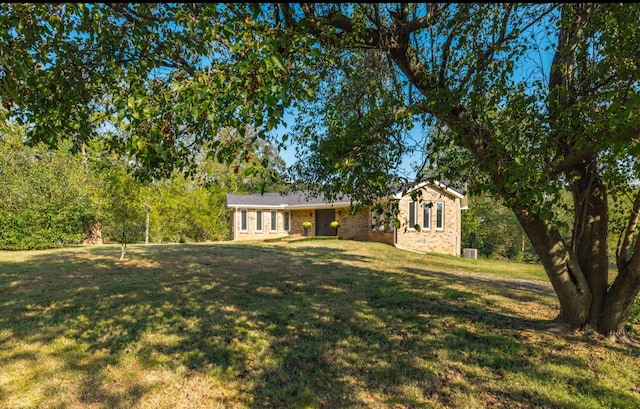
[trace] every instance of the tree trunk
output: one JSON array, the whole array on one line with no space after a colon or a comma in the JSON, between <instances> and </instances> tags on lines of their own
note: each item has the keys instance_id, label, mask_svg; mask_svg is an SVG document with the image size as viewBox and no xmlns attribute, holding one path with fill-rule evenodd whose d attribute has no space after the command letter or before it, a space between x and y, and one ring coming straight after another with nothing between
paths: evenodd
<instances>
[{"instance_id":1,"label":"tree trunk","mask_svg":"<svg viewBox=\"0 0 640 409\"><path fill-rule=\"evenodd\" d=\"M632 306L640 290L640 274L633 274L627 267L623 271L619 271L617 277L604 299L603 310L597 323L597 328L598 332L614 339L627 340L626 325L629 318Z\"/></svg>"},{"instance_id":2,"label":"tree trunk","mask_svg":"<svg viewBox=\"0 0 640 409\"><path fill-rule=\"evenodd\" d=\"M103 241L101 231L101 224L99 220L94 220L90 222L85 226L85 237L83 240L83 244L88 245L102 245Z\"/></svg>"},{"instance_id":3,"label":"tree trunk","mask_svg":"<svg viewBox=\"0 0 640 409\"><path fill-rule=\"evenodd\" d=\"M599 333L617 340L629 341L626 332L626 326L634 300L640 291L640 257L633 259L619 268L618 276L609 290L608 287L609 256L608 251L608 213L607 196L604 184L595 173L595 165L583 167L580 172L573 174L572 190L575 208L574 225L570 247L563 239L554 225L515 207L513 209L536 251L555 290L559 300L561 310L558 319L576 328L590 326Z\"/></svg>"},{"instance_id":4,"label":"tree trunk","mask_svg":"<svg viewBox=\"0 0 640 409\"><path fill-rule=\"evenodd\" d=\"M526 211L514 208L514 212L540 258L542 264L558 297L560 305L560 312L558 319L576 328L582 328L588 321L592 296L590 288L582 272L578 261L575 255L568 247L555 226Z\"/></svg>"},{"instance_id":5,"label":"tree trunk","mask_svg":"<svg viewBox=\"0 0 640 409\"><path fill-rule=\"evenodd\" d=\"M589 285L592 296L589 313L589 324L596 329L604 307L604 300L607 292L609 264L608 249L608 206L606 189L600 178L596 173L597 162L593 161L580 167L578 172L573 172L574 181L571 185L574 201L574 224L571 249L576 255L582 272Z\"/></svg>"},{"instance_id":6,"label":"tree trunk","mask_svg":"<svg viewBox=\"0 0 640 409\"><path fill-rule=\"evenodd\" d=\"M618 268L617 276L605 297L603 311L598 322L598 331L613 338L626 340L626 325L634 302L640 290L640 243L636 233L640 224L640 190L636 195L626 228L622 235L616 251L616 264Z\"/></svg>"},{"instance_id":7,"label":"tree trunk","mask_svg":"<svg viewBox=\"0 0 640 409\"><path fill-rule=\"evenodd\" d=\"M123 223L123 229L121 237L122 237L121 244L121 254L119 260L121 261L125 258L127 244L126 223Z\"/></svg>"},{"instance_id":8,"label":"tree trunk","mask_svg":"<svg viewBox=\"0 0 640 409\"><path fill-rule=\"evenodd\" d=\"M126 252L126 242L123 242L121 245L121 254L119 258L120 262L121 261L124 259Z\"/></svg>"}]
</instances>

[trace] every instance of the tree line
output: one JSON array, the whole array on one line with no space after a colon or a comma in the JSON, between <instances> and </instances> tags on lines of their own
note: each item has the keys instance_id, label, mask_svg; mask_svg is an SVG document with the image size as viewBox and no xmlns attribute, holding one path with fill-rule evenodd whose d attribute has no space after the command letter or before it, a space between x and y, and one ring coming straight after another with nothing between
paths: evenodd
<instances>
[{"instance_id":1,"label":"tree line","mask_svg":"<svg viewBox=\"0 0 640 409\"><path fill-rule=\"evenodd\" d=\"M225 200L225 193L255 192L259 188L260 178L249 172L203 158L193 178L176 171L171 177L146 180L136 175L132 163L127 157L109 152L97 142L87 145L80 151L74 153L69 143L62 143L54 150L41 143L32 146L24 145L24 128L7 119L5 113L0 124L0 249L14 250L54 248L82 244L149 242L153 243L202 242L228 239L229 229ZM274 157L271 162L274 167L279 161Z\"/></svg>"}]
</instances>

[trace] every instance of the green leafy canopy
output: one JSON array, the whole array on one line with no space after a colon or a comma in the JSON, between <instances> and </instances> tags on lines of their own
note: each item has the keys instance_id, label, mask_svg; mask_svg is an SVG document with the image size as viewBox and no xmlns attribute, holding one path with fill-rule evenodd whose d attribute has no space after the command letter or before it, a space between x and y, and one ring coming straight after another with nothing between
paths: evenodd
<instances>
[{"instance_id":1,"label":"green leafy canopy","mask_svg":"<svg viewBox=\"0 0 640 409\"><path fill-rule=\"evenodd\" d=\"M129 153L146 176L170 175L175 169L191 174L203 154L227 163L247 162L246 172L272 174L263 157L254 154L257 141L273 147L291 140L301 147L292 177L331 196L347 192L359 203L366 203L425 178L467 181L472 191L491 193L511 209L530 239L558 293L564 319L579 326L590 324L604 333L622 334L632 303L640 288L640 247L636 239L640 208L637 181L640 177L639 104L640 4L490 3L252 3L171 4L167 3L23 4L5 3L0 8L0 93L1 103L29 128L29 141L53 144L68 138L77 147L110 127L119 130L106 135L109 148ZM619 274L608 290L608 220L613 219L620 228L615 258ZM398 171L398 159L415 148L426 154L413 175L403 177ZM275 134L289 109L300 113L281 140ZM610 215L607 198L624 198L624 206ZM413 126L423 126L425 133L411 132ZM562 200L568 192L573 200Z\"/></svg>"}]
</instances>

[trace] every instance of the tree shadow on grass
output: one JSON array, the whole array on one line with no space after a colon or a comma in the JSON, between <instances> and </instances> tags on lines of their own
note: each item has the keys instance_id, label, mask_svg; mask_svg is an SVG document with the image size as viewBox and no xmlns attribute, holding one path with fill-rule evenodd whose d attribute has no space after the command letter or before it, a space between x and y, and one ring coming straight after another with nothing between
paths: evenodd
<instances>
[{"instance_id":1,"label":"tree shadow on grass","mask_svg":"<svg viewBox=\"0 0 640 409\"><path fill-rule=\"evenodd\" d=\"M544 320L523 317L487 302L480 288L493 285L485 279L431 272L408 266L401 273L378 270L374 258L324 246L274 247L224 244L218 245L133 247L124 263L115 262L109 249L37 255L28 262L32 269L0 262L2 288L13 282L14 293L0 292L0 325L12 332L3 338L0 362L7 365L25 360L24 352L11 353L9 342L57 342L62 338L75 342L66 352L55 351L67 364L64 370L84 378L76 392L81 402L100 407L127 407L145 399L145 395L162 388L162 382L131 381L126 388L115 389L105 374L110 366L122 366L134 359L142 373L167 368L200 376L237 391L234 398L218 401L228 407L264 408L451 407L580 407L581 400L608 407L639 403L636 395L600 383L588 358L567 353L567 343L540 345L532 334ZM517 284L501 283L503 293L519 302L530 301L526 291L544 291ZM34 375L34 383L43 381Z\"/></svg>"}]
</instances>

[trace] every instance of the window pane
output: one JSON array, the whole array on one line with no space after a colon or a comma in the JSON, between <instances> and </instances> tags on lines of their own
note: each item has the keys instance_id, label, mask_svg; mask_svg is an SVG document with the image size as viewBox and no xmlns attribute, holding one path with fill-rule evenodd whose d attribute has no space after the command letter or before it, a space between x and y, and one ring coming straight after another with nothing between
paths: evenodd
<instances>
[{"instance_id":1,"label":"window pane","mask_svg":"<svg viewBox=\"0 0 640 409\"><path fill-rule=\"evenodd\" d=\"M262 222L263 224L262 216L262 212L263 211L259 210L257 211L256 212L256 231L262 231Z\"/></svg>"},{"instance_id":2,"label":"window pane","mask_svg":"<svg viewBox=\"0 0 640 409\"><path fill-rule=\"evenodd\" d=\"M242 210L241 213L241 230L243 231L247 231L248 222L247 217L247 212L246 210Z\"/></svg>"},{"instance_id":3,"label":"window pane","mask_svg":"<svg viewBox=\"0 0 640 409\"><path fill-rule=\"evenodd\" d=\"M289 231L290 229L290 214L289 212L285 212L284 215L284 229L285 231Z\"/></svg>"},{"instance_id":4,"label":"window pane","mask_svg":"<svg viewBox=\"0 0 640 409\"><path fill-rule=\"evenodd\" d=\"M271 211L271 231L277 231L277 211Z\"/></svg>"},{"instance_id":5,"label":"window pane","mask_svg":"<svg viewBox=\"0 0 640 409\"><path fill-rule=\"evenodd\" d=\"M416 223L416 202L410 202L409 207L409 228L413 229Z\"/></svg>"},{"instance_id":6,"label":"window pane","mask_svg":"<svg viewBox=\"0 0 640 409\"><path fill-rule=\"evenodd\" d=\"M422 225L424 229L430 229L431 213L431 206L432 206L431 202L427 202L423 204L423 225Z\"/></svg>"},{"instance_id":7,"label":"window pane","mask_svg":"<svg viewBox=\"0 0 640 409\"><path fill-rule=\"evenodd\" d=\"M444 202L437 202L436 207L436 228L439 229L443 229L444 227Z\"/></svg>"}]
</instances>

